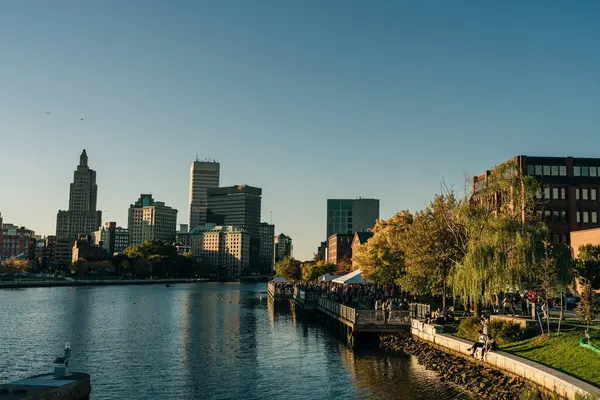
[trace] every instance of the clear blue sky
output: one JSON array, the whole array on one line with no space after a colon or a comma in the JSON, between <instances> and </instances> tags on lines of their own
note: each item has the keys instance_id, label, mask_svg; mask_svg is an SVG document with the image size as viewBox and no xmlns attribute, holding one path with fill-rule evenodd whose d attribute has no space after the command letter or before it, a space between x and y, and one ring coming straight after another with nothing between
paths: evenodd
<instances>
[{"instance_id":1,"label":"clear blue sky","mask_svg":"<svg viewBox=\"0 0 600 400\"><path fill-rule=\"evenodd\" d=\"M106 219L126 225L127 208L143 191L179 210L179 223L186 223L190 164L197 155L221 161L222 185L247 184L263 188L263 219L268 221L270 209L277 230L293 237L297 258L309 258L325 235L326 198L374 197L381 199L381 217L387 218L400 209L421 209L440 188L441 179L462 192L464 179L517 154L600 157L600 2L594 1L289 1L80 1L3 0L0 4L0 211L6 221L26 226L41 234L54 234L57 209L67 209L69 186L81 149L86 148L99 185L98 204Z\"/></svg>"}]
</instances>

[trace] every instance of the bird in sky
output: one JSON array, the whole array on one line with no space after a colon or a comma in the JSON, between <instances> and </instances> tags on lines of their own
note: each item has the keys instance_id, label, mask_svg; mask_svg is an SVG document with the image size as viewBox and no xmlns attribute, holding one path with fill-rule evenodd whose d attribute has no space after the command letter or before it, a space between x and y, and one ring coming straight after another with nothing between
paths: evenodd
<instances>
[{"instance_id":1,"label":"bird in sky","mask_svg":"<svg viewBox=\"0 0 600 400\"><path fill-rule=\"evenodd\" d=\"M82 121L85 119L82 117L79 119Z\"/></svg>"},{"instance_id":2,"label":"bird in sky","mask_svg":"<svg viewBox=\"0 0 600 400\"><path fill-rule=\"evenodd\" d=\"M51 112L45 112L45 115L51 115Z\"/></svg>"}]
</instances>

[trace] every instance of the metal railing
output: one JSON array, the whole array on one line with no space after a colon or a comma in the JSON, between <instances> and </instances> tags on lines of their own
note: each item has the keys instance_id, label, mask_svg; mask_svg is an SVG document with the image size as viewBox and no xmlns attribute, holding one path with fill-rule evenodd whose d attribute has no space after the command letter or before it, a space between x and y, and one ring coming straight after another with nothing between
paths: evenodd
<instances>
[{"instance_id":1,"label":"metal railing","mask_svg":"<svg viewBox=\"0 0 600 400\"><path fill-rule=\"evenodd\" d=\"M387 313L387 322L386 319L386 313L381 310L357 310L357 323L362 324L410 324L410 320L411 316L409 310L393 310Z\"/></svg>"},{"instance_id":2,"label":"metal railing","mask_svg":"<svg viewBox=\"0 0 600 400\"><path fill-rule=\"evenodd\" d=\"M356 315L357 313L355 309L327 299L326 297L318 297L318 306L332 313L340 316L344 318L353 323L357 322L356 321Z\"/></svg>"},{"instance_id":3,"label":"metal railing","mask_svg":"<svg viewBox=\"0 0 600 400\"><path fill-rule=\"evenodd\" d=\"M419 319L423 319L431 316L431 306L428 304L414 303L410 303L409 306L410 315L412 318Z\"/></svg>"},{"instance_id":4,"label":"metal railing","mask_svg":"<svg viewBox=\"0 0 600 400\"><path fill-rule=\"evenodd\" d=\"M275 296L275 295L286 296L292 296L295 288L289 287L279 287L275 286L275 284L269 281L268 286L268 292Z\"/></svg>"}]
</instances>

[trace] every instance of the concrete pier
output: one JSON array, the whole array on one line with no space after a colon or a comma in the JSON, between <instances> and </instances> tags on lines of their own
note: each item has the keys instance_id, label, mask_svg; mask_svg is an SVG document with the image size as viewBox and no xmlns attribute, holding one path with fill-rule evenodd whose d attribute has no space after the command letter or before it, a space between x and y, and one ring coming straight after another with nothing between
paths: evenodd
<instances>
[{"instance_id":1,"label":"concrete pier","mask_svg":"<svg viewBox=\"0 0 600 400\"><path fill-rule=\"evenodd\" d=\"M53 373L32 376L28 378L16 381L6 384L0 385L0 400L7 400L84 400L88 399L91 392L90 376L88 374L75 372L67 376L56 377Z\"/></svg>"}]
</instances>

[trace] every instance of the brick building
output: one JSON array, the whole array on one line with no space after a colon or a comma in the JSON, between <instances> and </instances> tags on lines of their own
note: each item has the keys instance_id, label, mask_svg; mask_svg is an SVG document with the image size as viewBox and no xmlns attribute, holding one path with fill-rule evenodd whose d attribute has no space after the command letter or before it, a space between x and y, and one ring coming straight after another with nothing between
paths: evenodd
<instances>
[{"instance_id":1,"label":"brick building","mask_svg":"<svg viewBox=\"0 0 600 400\"><path fill-rule=\"evenodd\" d=\"M339 265L343 263L351 260L352 254L352 243L354 238L354 234L335 234L330 236L328 240L327 253L327 263Z\"/></svg>"},{"instance_id":2,"label":"brick building","mask_svg":"<svg viewBox=\"0 0 600 400\"><path fill-rule=\"evenodd\" d=\"M517 172L523 176L532 176L540 183L540 191L536 194L537 199L536 210L549 228L553 242L570 243L570 232L585 229L600 227L598 216L600 209L600 158L548 157L534 157L521 155L516 157L518 168ZM485 182L492 171L487 171L479 176L473 177L472 184L474 194Z\"/></svg>"},{"instance_id":3,"label":"brick building","mask_svg":"<svg viewBox=\"0 0 600 400\"><path fill-rule=\"evenodd\" d=\"M16 225L8 223L4 223L0 213L0 259L6 259L19 256L20 257L29 259L35 256L35 247L31 246L32 239L35 239L35 232L24 227L20 227Z\"/></svg>"}]
</instances>

